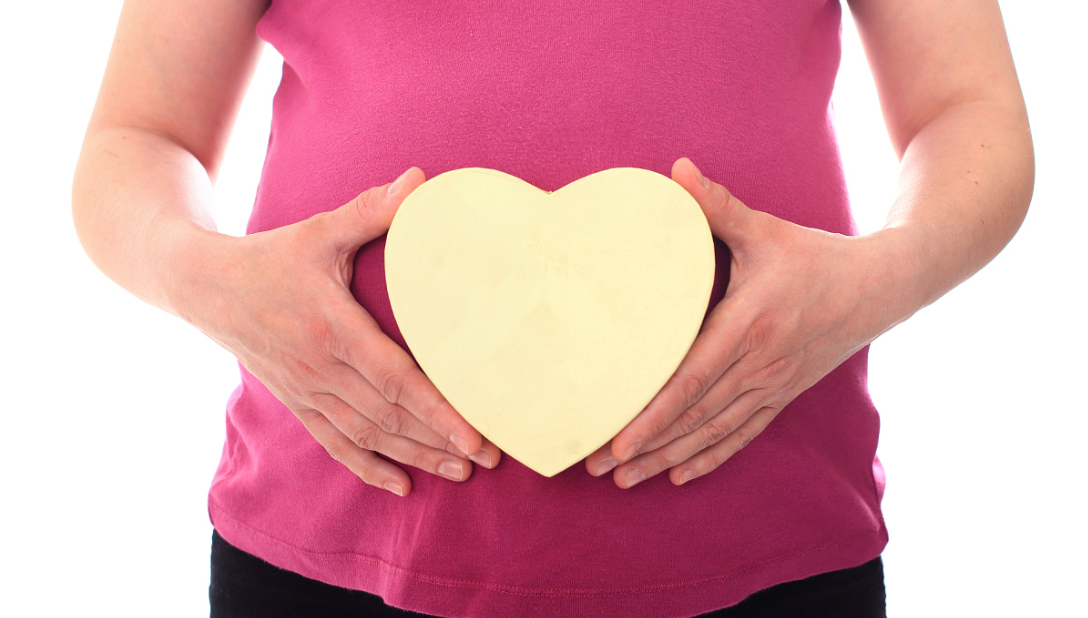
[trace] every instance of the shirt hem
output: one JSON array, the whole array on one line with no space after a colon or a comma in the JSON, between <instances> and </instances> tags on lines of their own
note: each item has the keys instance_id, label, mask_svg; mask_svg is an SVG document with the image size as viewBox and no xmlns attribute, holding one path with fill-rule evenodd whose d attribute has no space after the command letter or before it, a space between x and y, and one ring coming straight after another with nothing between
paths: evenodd
<instances>
[{"instance_id":1,"label":"shirt hem","mask_svg":"<svg viewBox=\"0 0 1088 618\"><path fill-rule=\"evenodd\" d=\"M425 574L392 564L380 558L354 552L320 552L301 548L256 529L233 516L209 498L209 515L216 529L229 543L274 565L335 586L366 591L381 596L387 604L409 610L454 618L537 615L568 616L656 616L684 618L736 604L754 592L779 583L800 579L821 573L857 566L878 556L886 545L888 537L881 517L876 527L851 536L757 562L723 575L678 582L630 587L590 588L530 588L500 585ZM329 576L329 567L338 562L354 564L365 568L332 569L344 574ZM449 588L462 589L466 593L451 599ZM766 569L778 565L772 574Z\"/></svg>"}]
</instances>

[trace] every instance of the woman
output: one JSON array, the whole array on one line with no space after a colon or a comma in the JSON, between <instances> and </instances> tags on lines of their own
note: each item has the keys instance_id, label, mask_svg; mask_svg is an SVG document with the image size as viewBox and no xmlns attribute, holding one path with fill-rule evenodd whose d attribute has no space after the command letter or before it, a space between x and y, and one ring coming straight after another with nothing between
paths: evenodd
<instances>
[{"instance_id":1,"label":"woman","mask_svg":"<svg viewBox=\"0 0 1088 618\"><path fill-rule=\"evenodd\" d=\"M977 271L1007 243L1025 216L1035 174L1026 113L996 2L855 0L851 6L877 82L889 134L903 165L885 228L855 237L828 109L837 64L840 5L823 0L704 3L403 3L324 0L127 2L75 178L74 215L81 242L102 271L140 298L192 323L239 358L243 381L228 403L228 442L208 500L213 525L212 615L377 615L383 604L444 616L884 615L880 552L888 540L879 508L884 476L875 455L878 419L864 387L867 344ZM717 281L703 330L673 377L634 421L579 466L545 479L508 458L463 420L414 364L388 307L382 267L383 236L400 202L430 174L471 166L497 168L551 191L601 169L631 165L668 173L699 202L719 243ZM211 190L233 118L257 58L261 38L274 44L285 59L264 173L246 238L218 235L210 215Z\"/></svg>"}]
</instances>

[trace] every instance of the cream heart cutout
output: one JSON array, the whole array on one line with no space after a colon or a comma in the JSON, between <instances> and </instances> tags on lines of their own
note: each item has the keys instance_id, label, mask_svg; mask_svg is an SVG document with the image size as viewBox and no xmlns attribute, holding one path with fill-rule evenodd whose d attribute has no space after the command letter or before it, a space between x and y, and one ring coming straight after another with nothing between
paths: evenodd
<instances>
[{"instance_id":1,"label":"cream heart cutout","mask_svg":"<svg viewBox=\"0 0 1088 618\"><path fill-rule=\"evenodd\" d=\"M396 321L419 366L462 417L507 454L549 478L581 460L614 437L647 405L678 367L696 337L708 305L715 267L712 233L697 201L674 180L652 171L626 167L594 173L549 193L509 174L486 168L459 168L428 179L404 199L388 231L385 252L387 288Z\"/></svg>"}]
</instances>

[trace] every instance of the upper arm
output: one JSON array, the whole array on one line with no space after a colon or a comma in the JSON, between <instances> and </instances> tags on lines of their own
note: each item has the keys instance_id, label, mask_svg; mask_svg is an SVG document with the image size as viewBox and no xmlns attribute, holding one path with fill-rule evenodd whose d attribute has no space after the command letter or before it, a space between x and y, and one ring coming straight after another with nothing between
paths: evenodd
<instances>
[{"instance_id":1,"label":"upper arm","mask_svg":"<svg viewBox=\"0 0 1088 618\"><path fill-rule=\"evenodd\" d=\"M1023 100L997 0L848 0L877 87L886 124L897 154L901 157L914 135L930 120L950 106L986 100L1026 119Z\"/></svg>"},{"instance_id":2,"label":"upper arm","mask_svg":"<svg viewBox=\"0 0 1088 618\"><path fill-rule=\"evenodd\" d=\"M236 113L256 65L261 47L255 29L271 0L125 0L100 91L88 129L88 136L111 127L134 127L159 133L177 142L192 153L213 177L219 166Z\"/></svg>"}]
</instances>

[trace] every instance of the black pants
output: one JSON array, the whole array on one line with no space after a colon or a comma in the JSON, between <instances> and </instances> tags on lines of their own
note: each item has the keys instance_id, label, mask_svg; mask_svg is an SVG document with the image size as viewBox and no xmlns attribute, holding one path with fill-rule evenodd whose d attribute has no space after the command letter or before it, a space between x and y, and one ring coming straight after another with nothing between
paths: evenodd
<instances>
[{"instance_id":1,"label":"black pants","mask_svg":"<svg viewBox=\"0 0 1088 618\"><path fill-rule=\"evenodd\" d=\"M211 559L211 583L209 590L212 618L354 618L421 617L426 615L386 606L380 597L368 593L331 586L273 566L228 544L218 533L213 532ZM735 606L700 615L701 618L885 618L885 593L881 558L877 558L858 567L823 574L802 580L784 583L756 593Z\"/></svg>"}]
</instances>

